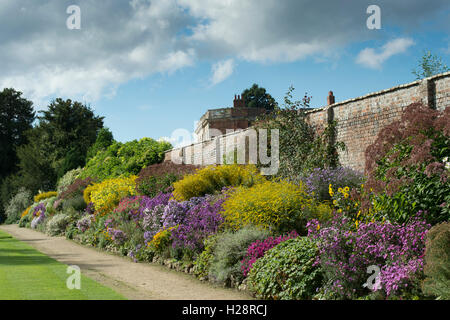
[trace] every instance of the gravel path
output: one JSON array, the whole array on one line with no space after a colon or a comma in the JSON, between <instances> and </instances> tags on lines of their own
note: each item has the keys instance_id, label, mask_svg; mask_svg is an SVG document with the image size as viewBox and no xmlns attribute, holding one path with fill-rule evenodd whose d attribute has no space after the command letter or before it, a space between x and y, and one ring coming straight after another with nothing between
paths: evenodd
<instances>
[{"instance_id":1,"label":"gravel path","mask_svg":"<svg viewBox=\"0 0 450 320\"><path fill-rule=\"evenodd\" d=\"M138 300L233 300L252 299L249 295L233 289L227 289L198 281L194 276L170 270L160 265L145 263L135 263L126 258L113 255L94 248L83 246L62 237L51 237L36 231L24 228L20 228L16 225L0 226L0 229L8 233L17 239L27 243L39 251L67 265L76 265L80 267L83 274L98 282L111 288L129 299Z\"/></svg>"}]
</instances>

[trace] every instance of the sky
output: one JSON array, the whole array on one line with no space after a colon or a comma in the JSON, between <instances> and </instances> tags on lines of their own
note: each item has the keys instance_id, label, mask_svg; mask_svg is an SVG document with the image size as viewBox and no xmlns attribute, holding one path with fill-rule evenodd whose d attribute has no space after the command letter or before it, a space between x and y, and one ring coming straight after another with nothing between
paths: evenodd
<instances>
[{"instance_id":1,"label":"sky","mask_svg":"<svg viewBox=\"0 0 450 320\"><path fill-rule=\"evenodd\" d=\"M116 140L124 142L145 137L170 139L177 128L193 132L195 123L208 109L231 107L234 96L255 83L263 87L280 103L290 86L295 87L295 95L299 100L307 93L312 96L311 107L323 107L329 90L333 90L337 102L416 80L412 72L425 51L430 50L450 66L450 0L340 0L112 0L0 0L0 89L11 87L22 92L25 97L33 102L36 110L44 110L53 99L58 97L80 101L94 109L96 114L105 117L104 123L113 133ZM368 29L367 21L374 13L366 11L372 4L380 8L381 29ZM79 16L71 9L73 5L79 7Z\"/></svg>"}]
</instances>

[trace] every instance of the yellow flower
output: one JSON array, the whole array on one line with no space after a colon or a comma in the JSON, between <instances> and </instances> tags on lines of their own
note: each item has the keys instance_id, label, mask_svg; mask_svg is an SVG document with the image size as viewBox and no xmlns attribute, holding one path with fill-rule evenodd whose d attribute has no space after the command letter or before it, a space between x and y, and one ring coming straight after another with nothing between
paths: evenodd
<instances>
[{"instance_id":1,"label":"yellow flower","mask_svg":"<svg viewBox=\"0 0 450 320\"><path fill-rule=\"evenodd\" d=\"M320 229L320 224L318 224L316 229L317 229L318 232Z\"/></svg>"},{"instance_id":2,"label":"yellow flower","mask_svg":"<svg viewBox=\"0 0 450 320\"><path fill-rule=\"evenodd\" d=\"M28 214L31 208L31 206L29 207L23 211L22 215L21 213L21 218L22 218Z\"/></svg>"},{"instance_id":3,"label":"yellow flower","mask_svg":"<svg viewBox=\"0 0 450 320\"><path fill-rule=\"evenodd\" d=\"M348 193L344 193L344 198L348 198L349 196L349 194Z\"/></svg>"},{"instance_id":4,"label":"yellow flower","mask_svg":"<svg viewBox=\"0 0 450 320\"><path fill-rule=\"evenodd\" d=\"M358 228L359 222L360 221L356 220L355 223L356 228Z\"/></svg>"},{"instance_id":5,"label":"yellow flower","mask_svg":"<svg viewBox=\"0 0 450 320\"><path fill-rule=\"evenodd\" d=\"M350 190L348 186L347 185L344 189L345 192L349 192L349 190Z\"/></svg>"},{"instance_id":6,"label":"yellow flower","mask_svg":"<svg viewBox=\"0 0 450 320\"><path fill-rule=\"evenodd\" d=\"M333 200L333 205L337 205L337 200Z\"/></svg>"}]
</instances>

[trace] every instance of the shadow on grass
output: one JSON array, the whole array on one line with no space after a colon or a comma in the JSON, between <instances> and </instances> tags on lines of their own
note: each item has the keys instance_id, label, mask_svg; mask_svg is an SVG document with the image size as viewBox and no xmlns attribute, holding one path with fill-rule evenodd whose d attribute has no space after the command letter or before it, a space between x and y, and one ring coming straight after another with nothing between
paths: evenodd
<instances>
[{"instance_id":1,"label":"shadow on grass","mask_svg":"<svg viewBox=\"0 0 450 320\"><path fill-rule=\"evenodd\" d=\"M31 254L24 256L6 255L2 255L0 252L0 266L29 266L44 265L48 265L57 263L57 262L45 256L33 254Z\"/></svg>"}]
</instances>

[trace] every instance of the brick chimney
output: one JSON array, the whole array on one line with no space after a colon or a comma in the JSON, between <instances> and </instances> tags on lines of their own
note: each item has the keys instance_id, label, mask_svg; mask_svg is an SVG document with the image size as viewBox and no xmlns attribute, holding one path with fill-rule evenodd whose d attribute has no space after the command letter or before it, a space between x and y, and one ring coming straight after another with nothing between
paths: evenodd
<instances>
[{"instance_id":1,"label":"brick chimney","mask_svg":"<svg viewBox=\"0 0 450 320\"><path fill-rule=\"evenodd\" d=\"M329 91L329 93L327 99L327 105L331 105L335 103L335 98L332 91Z\"/></svg>"},{"instance_id":2,"label":"brick chimney","mask_svg":"<svg viewBox=\"0 0 450 320\"><path fill-rule=\"evenodd\" d=\"M245 102L241 97L240 95L235 96L235 97L233 101L233 107L236 108L244 108L245 106Z\"/></svg>"}]
</instances>

